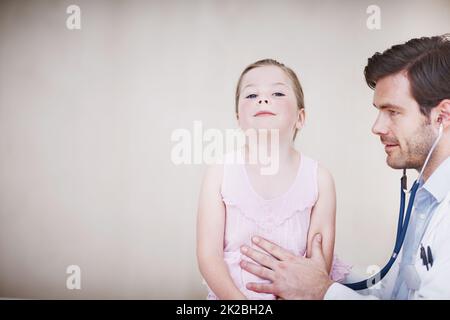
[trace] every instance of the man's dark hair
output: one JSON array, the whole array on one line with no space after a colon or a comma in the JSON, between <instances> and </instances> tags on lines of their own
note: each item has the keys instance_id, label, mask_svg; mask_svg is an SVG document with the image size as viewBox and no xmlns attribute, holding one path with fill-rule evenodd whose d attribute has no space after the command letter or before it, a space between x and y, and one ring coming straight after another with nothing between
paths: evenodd
<instances>
[{"instance_id":1,"label":"man's dark hair","mask_svg":"<svg viewBox=\"0 0 450 320\"><path fill-rule=\"evenodd\" d=\"M412 39L403 44L395 45L388 49L382 53L377 52L369 59L364 71L365 78L367 83L370 88L374 89L378 80L382 79L383 77L395 74L401 71L405 71L410 84L411 94L419 105L421 113L428 117L432 108L436 107L443 99L450 99L450 34L446 34L441 36L425 37Z\"/></svg>"}]
</instances>

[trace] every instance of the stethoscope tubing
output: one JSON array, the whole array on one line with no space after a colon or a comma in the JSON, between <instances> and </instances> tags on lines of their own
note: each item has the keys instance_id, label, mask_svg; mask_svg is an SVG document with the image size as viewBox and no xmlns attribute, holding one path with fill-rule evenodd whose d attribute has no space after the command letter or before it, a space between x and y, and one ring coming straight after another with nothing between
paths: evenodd
<instances>
[{"instance_id":1,"label":"stethoscope tubing","mask_svg":"<svg viewBox=\"0 0 450 320\"><path fill-rule=\"evenodd\" d=\"M380 281L384 278L391 268L398 256L404 241L409 223L412 211L416 193L419 186L418 180L416 180L413 185L410 191L410 195L405 215L405 208L406 196L405 192L403 188L403 183L401 183L401 197L398 222L397 229L396 239L393 251L391 256L388 262L378 273L371 277L367 279L358 282L345 284L344 285L354 290L362 290L367 289Z\"/></svg>"}]
</instances>

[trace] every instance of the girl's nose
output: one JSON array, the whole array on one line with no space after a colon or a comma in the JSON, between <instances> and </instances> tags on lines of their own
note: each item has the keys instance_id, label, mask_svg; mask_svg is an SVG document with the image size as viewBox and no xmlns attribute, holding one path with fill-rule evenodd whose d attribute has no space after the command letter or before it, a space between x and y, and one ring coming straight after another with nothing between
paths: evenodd
<instances>
[{"instance_id":1,"label":"girl's nose","mask_svg":"<svg viewBox=\"0 0 450 320\"><path fill-rule=\"evenodd\" d=\"M266 99L259 99L258 104L262 104L263 103L268 104L268 100Z\"/></svg>"}]
</instances>

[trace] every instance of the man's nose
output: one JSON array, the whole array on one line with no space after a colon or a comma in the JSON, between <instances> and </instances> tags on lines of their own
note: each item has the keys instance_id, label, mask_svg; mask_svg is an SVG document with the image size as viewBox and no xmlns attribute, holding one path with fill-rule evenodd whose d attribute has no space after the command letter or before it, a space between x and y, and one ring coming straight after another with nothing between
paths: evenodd
<instances>
[{"instance_id":1,"label":"man's nose","mask_svg":"<svg viewBox=\"0 0 450 320\"><path fill-rule=\"evenodd\" d=\"M380 135L378 136L385 135L389 132L385 123L381 118L381 113L377 118L372 127L372 132L376 135Z\"/></svg>"}]
</instances>

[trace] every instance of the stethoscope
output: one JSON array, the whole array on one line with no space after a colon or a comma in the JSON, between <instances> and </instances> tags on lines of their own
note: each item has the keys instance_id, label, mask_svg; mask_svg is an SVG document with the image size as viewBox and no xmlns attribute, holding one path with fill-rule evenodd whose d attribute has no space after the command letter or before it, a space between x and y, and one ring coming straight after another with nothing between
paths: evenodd
<instances>
[{"instance_id":1,"label":"stethoscope","mask_svg":"<svg viewBox=\"0 0 450 320\"><path fill-rule=\"evenodd\" d=\"M387 264L376 274L368 279L353 283L343 284L353 290L363 290L371 287L383 279L391 268L398 256L404 241L413 207L415 196L425 168L443 133L443 125L441 122L439 129L439 133L428 154L418 178L417 178L408 192L407 187L407 182L406 169L403 169L403 174L401 178L401 195L399 215L395 245L391 256ZM406 192L410 194L407 208L405 213Z\"/></svg>"}]
</instances>

